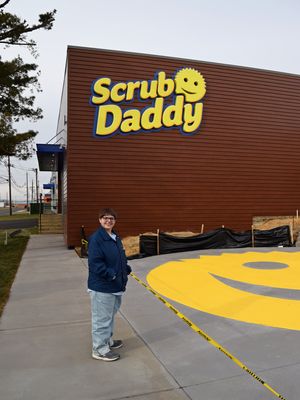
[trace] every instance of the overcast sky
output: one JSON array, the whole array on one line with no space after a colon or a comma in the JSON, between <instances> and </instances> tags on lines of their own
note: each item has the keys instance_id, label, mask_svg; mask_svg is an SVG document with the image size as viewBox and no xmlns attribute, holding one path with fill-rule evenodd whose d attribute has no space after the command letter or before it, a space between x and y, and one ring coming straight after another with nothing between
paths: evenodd
<instances>
[{"instance_id":1,"label":"overcast sky","mask_svg":"<svg viewBox=\"0 0 300 400\"><path fill-rule=\"evenodd\" d=\"M300 74L300 54L299 50L300 32L300 0L150 0L146 1L138 0L12 0L5 9L32 23L36 22L39 13L57 9L57 14L53 29L49 31L37 31L32 36L38 43L39 58L35 61L29 52L14 46L7 50L1 49L2 60L11 58L20 54L27 62L37 62L41 71L40 81L43 92L37 95L37 105L43 109L44 119L34 124L25 121L20 128L25 129L33 129L39 131L36 142L45 143L55 135L64 73L67 46L72 45L161 55L245 66ZM26 182L26 170L38 167L35 154L31 160L23 162L14 159L12 173L18 190L13 189L13 198L26 200L26 187L21 188ZM50 174L45 172L39 174L40 184L49 182ZM0 198L6 198L8 189L6 184L0 184ZM7 170L1 161L0 166L0 176L7 176ZM29 172L30 185L34 175L33 171Z\"/></svg>"}]
</instances>

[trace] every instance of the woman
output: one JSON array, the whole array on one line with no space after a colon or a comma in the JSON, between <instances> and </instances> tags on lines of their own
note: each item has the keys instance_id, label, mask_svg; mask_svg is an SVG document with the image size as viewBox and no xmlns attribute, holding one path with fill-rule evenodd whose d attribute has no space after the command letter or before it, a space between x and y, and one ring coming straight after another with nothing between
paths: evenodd
<instances>
[{"instance_id":1,"label":"woman","mask_svg":"<svg viewBox=\"0 0 300 400\"><path fill-rule=\"evenodd\" d=\"M113 229L116 222L117 216L114 210L110 208L104 208L99 214L100 228L90 237L88 247L88 262L89 268L88 285L88 289L91 299L92 321L92 336L93 346L92 357L98 360L110 361L114 361L120 358L119 354L114 352L114 350L123 346L122 340L113 340L114 318L116 313L120 307L122 296L125 291L128 278L127 275L132 271L128 264L121 240Z\"/></svg>"}]
</instances>

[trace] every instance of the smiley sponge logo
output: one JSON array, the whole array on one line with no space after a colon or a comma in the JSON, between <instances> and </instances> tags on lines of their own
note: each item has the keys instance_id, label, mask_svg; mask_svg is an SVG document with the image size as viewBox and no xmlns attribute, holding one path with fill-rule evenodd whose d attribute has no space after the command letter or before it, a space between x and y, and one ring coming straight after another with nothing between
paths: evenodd
<instances>
[{"instance_id":1,"label":"smiley sponge logo","mask_svg":"<svg viewBox=\"0 0 300 400\"><path fill-rule=\"evenodd\" d=\"M94 124L94 135L98 137L105 137L114 135L118 133L124 135L163 129L179 128L181 133L187 135L194 134L198 130L202 120L203 106L202 100L206 92L206 84L203 76L197 70L190 68L183 68L177 71L174 78L168 76L163 70L155 74L154 79L149 80L122 82L114 82L108 77L102 77L94 81L91 88L92 94L89 102L96 108ZM129 104L134 101L139 102L138 108Z\"/></svg>"},{"instance_id":2,"label":"smiley sponge logo","mask_svg":"<svg viewBox=\"0 0 300 400\"><path fill-rule=\"evenodd\" d=\"M300 276L300 252L272 252L266 253L246 252L248 253L236 254L224 253L220 255L202 256L197 259L189 259L168 262L152 270L147 277L148 282L156 291L169 298L185 305L212 314L245 322L296 330L300 330Z\"/></svg>"},{"instance_id":3,"label":"smiley sponge logo","mask_svg":"<svg viewBox=\"0 0 300 400\"><path fill-rule=\"evenodd\" d=\"M196 102L202 99L206 92L206 84L204 79L202 75L197 70L189 68L184 68L179 71L175 76L176 88L176 94L184 94L186 102Z\"/></svg>"}]
</instances>

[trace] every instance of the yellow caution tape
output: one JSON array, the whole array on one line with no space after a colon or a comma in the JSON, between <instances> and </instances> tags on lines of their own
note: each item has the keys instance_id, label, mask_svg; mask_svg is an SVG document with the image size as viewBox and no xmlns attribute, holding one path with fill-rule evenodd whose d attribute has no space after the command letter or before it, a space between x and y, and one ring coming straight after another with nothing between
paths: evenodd
<instances>
[{"instance_id":1,"label":"yellow caution tape","mask_svg":"<svg viewBox=\"0 0 300 400\"><path fill-rule=\"evenodd\" d=\"M163 298L154 290L148 285L140 279L133 273L131 272L131 276L139 283L143 286L149 291L167 307L172 311L180 318L194 331L201 336L206 340L212 345L219 350L235 363L242 369L252 376L255 379L263 385L277 397L283 400L288 400L276 391L262 379L252 371L244 364L238 359L234 356L216 341L208 335L188 318L177 309L170 303Z\"/></svg>"}]
</instances>

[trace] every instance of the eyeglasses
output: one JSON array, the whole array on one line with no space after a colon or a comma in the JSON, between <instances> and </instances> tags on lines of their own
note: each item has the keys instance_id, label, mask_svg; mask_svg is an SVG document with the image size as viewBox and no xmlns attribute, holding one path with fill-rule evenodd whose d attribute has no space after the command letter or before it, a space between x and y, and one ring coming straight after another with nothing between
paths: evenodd
<instances>
[{"instance_id":1,"label":"eyeglasses","mask_svg":"<svg viewBox=\"0 0 300 400\"><path fill-rule=\"evenodd\" d=\"M111 216L112 217L104 216L101 218L105 220L103 221L107 221L114 222L115 221L115 217Z\"/></svg>"}]
</instances>

